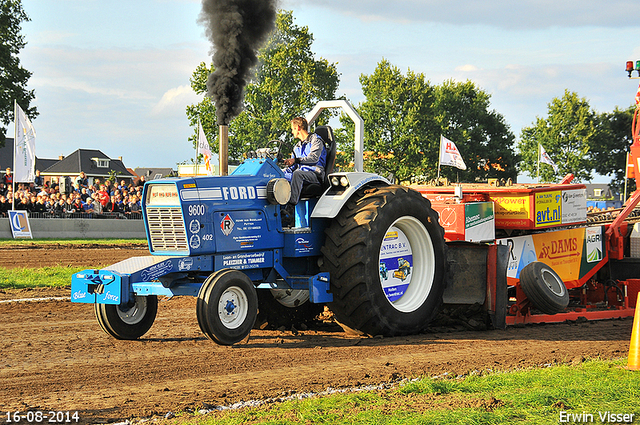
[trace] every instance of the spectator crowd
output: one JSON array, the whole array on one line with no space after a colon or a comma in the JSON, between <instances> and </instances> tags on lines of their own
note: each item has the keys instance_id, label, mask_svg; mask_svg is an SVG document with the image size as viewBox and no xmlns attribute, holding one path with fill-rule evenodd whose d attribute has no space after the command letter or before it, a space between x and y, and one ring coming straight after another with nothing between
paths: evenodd
<instances>
[{"instance_id":1,"label":"spectator crowd","mask_svg":"<svg viewBox=\"0 0 640 425\"><path fill-rule=\"evenodd\" d=\"M93 179L90 185L86 175L83 171L73 180L67 178L63 184L44 182L38 170L34 183L16 183L14 194L12 189L13 177L9 167L0 181L0 216L7 217L7 211L12 210L12 197L14 201L14 210L25 210L37 217L46 217L105 218L109 217L138 219L142 217L141 212L141 202L144 179L140 179L137 184L127 183L122 179L119 184L108 180Z\"/></svg>"}]
</instances>

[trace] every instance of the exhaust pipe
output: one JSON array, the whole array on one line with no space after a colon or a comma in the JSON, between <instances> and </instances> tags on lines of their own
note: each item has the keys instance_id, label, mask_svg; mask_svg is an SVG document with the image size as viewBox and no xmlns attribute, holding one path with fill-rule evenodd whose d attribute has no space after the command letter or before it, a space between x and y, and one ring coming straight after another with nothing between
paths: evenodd
<instances>
[{"instance_id":1,"label":"exhaust pipe","mask_svg":"<svg viewBox=\"0 0 640 425\"><path fill-rule=\"evenodd\" d=\"M220 125L219 128L219 176L228 176L228 125Z\"/></svg>"}]
</instances>

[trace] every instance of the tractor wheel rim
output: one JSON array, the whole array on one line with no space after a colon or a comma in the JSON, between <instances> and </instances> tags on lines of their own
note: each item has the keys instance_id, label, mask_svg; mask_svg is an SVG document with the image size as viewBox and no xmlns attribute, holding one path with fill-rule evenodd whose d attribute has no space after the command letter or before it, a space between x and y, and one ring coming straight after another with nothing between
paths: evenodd
<instances>
[{"instance_id":1,"label":"tractor wheel rim","mask_svg":"<svg viewBox=\"0 0 640 425\"><path fill-rule=\"evenodd\" d=\"M559 297L564 296L564 285L560 284L554 274L553 274L547 270L543 270L542 277L543 281L552 293Z\"/></svg>"},{"instance_id":2,"label":"tractor wheel rim","mask_svg":"<svg viewBox=\"0 0 640 425\"><path fill-rule=\"evenodd\" d=\"M395 221L386 232L381 248L379 261L380 265L380 283L387 299L395 309L405 313L413 312L423 305L431 291L435 273L435 253L430 236L426 228L416 217L404 216Z\"/></svg>"},{"instance_id":3,"label":"tractor wheel rim","mask_svg":"<svg viewBox=\"0 0 640 425\"><path fill-rule=\"evenodd\" d=\"M248 314L249 308L249 304L248 299L244 291L235 285L226 289L221 296L218 303L218 316L222 324L228 329L235 329L241 326Z\"/></svg>"},{"instance_id":4,"label":"tractor wheel rim","mask_svg":"<svg viewBox=\"0 0 640 425\"><path fill-rule=\"evenodd\" d=\"M139 323L144 319L147 309L147 301L146 297L136 296L135 303L130 307L118 307L117 312L120 319L125 323L129 325L135 325Z\"/></svg>"}]
</instances>

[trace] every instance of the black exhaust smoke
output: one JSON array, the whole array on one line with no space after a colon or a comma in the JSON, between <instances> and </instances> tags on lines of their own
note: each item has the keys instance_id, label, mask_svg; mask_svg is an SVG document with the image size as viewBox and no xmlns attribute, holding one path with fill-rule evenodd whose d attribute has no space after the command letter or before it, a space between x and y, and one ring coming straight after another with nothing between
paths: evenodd
<instances>
[{"instance_id":1,"label":"black exhaust smoke","mask_svg":"<svg viewBox=\"0 0 640 425\"><path fill-rule=\"evenodd\" d=\"M217 119L219 125L228 125L230 121L242 111L244 90L251 77L252 68L257 64L257 52L275 26L276 8L276 0L203 0L200 22L205 25L207 36L213 45L213 63L215 70L209 77L207 83L207 94L215 103Z\"/></svg>"}]
</instances>

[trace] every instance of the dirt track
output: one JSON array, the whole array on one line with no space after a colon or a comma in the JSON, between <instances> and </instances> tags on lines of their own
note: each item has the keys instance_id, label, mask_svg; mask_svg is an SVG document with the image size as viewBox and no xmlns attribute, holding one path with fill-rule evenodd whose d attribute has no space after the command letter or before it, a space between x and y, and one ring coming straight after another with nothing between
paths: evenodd
<instances>
[{"instance_id":1,"label":"dirt track","mask_svg":"<svg viewBox=\"0 0 640 425\"><path fill-rule=\"evenodd\" d=\"M75 266L91 268L110 265L133 256L141 256L150 255L146 245L136 244L113 246L95 244L87 245L37 244L30 244L11 247L3 247L0 251L0 267L10 268L23 267L40 267L56 265Z\"/></svg>"},{"instance_id":2,"label":"dirt track","mask_svg":"<svg viewBox=\"0 0 640 425\"><path fill-rule=\"evenodd\" d=\"M578 362L590 357L617 358L627 355L633 320L620 320L511 328L503 331L434 333L408 337L372 339L349 336L334 327L299 332L253 331L248 342L232 347L221 347L204 338L197 325L194 298L176 298L160 302L158 316L150 332L139 341L129 342L115 340L102 332L93 315L93 306L63 301L0 303L0 328L2 332L0 367L0 411L53 410L78 411L83 423L100 423L165 414L171 411L231 404L238 401L280 396L300 392L374 384L423 375L464 374L475 370L519 368L561 362ZM36 250L25 252L30 258L55 257L57 263L67 264L89 255L66 248L53 253ZM0 299L70 295L68 290L51 291L6 291L0 294ZM115 262L132 255L146 255L145 250L101 249L96 258L111 258ZM16 265L0 256L0 266Z\"/></svg>"}]
</instances>

